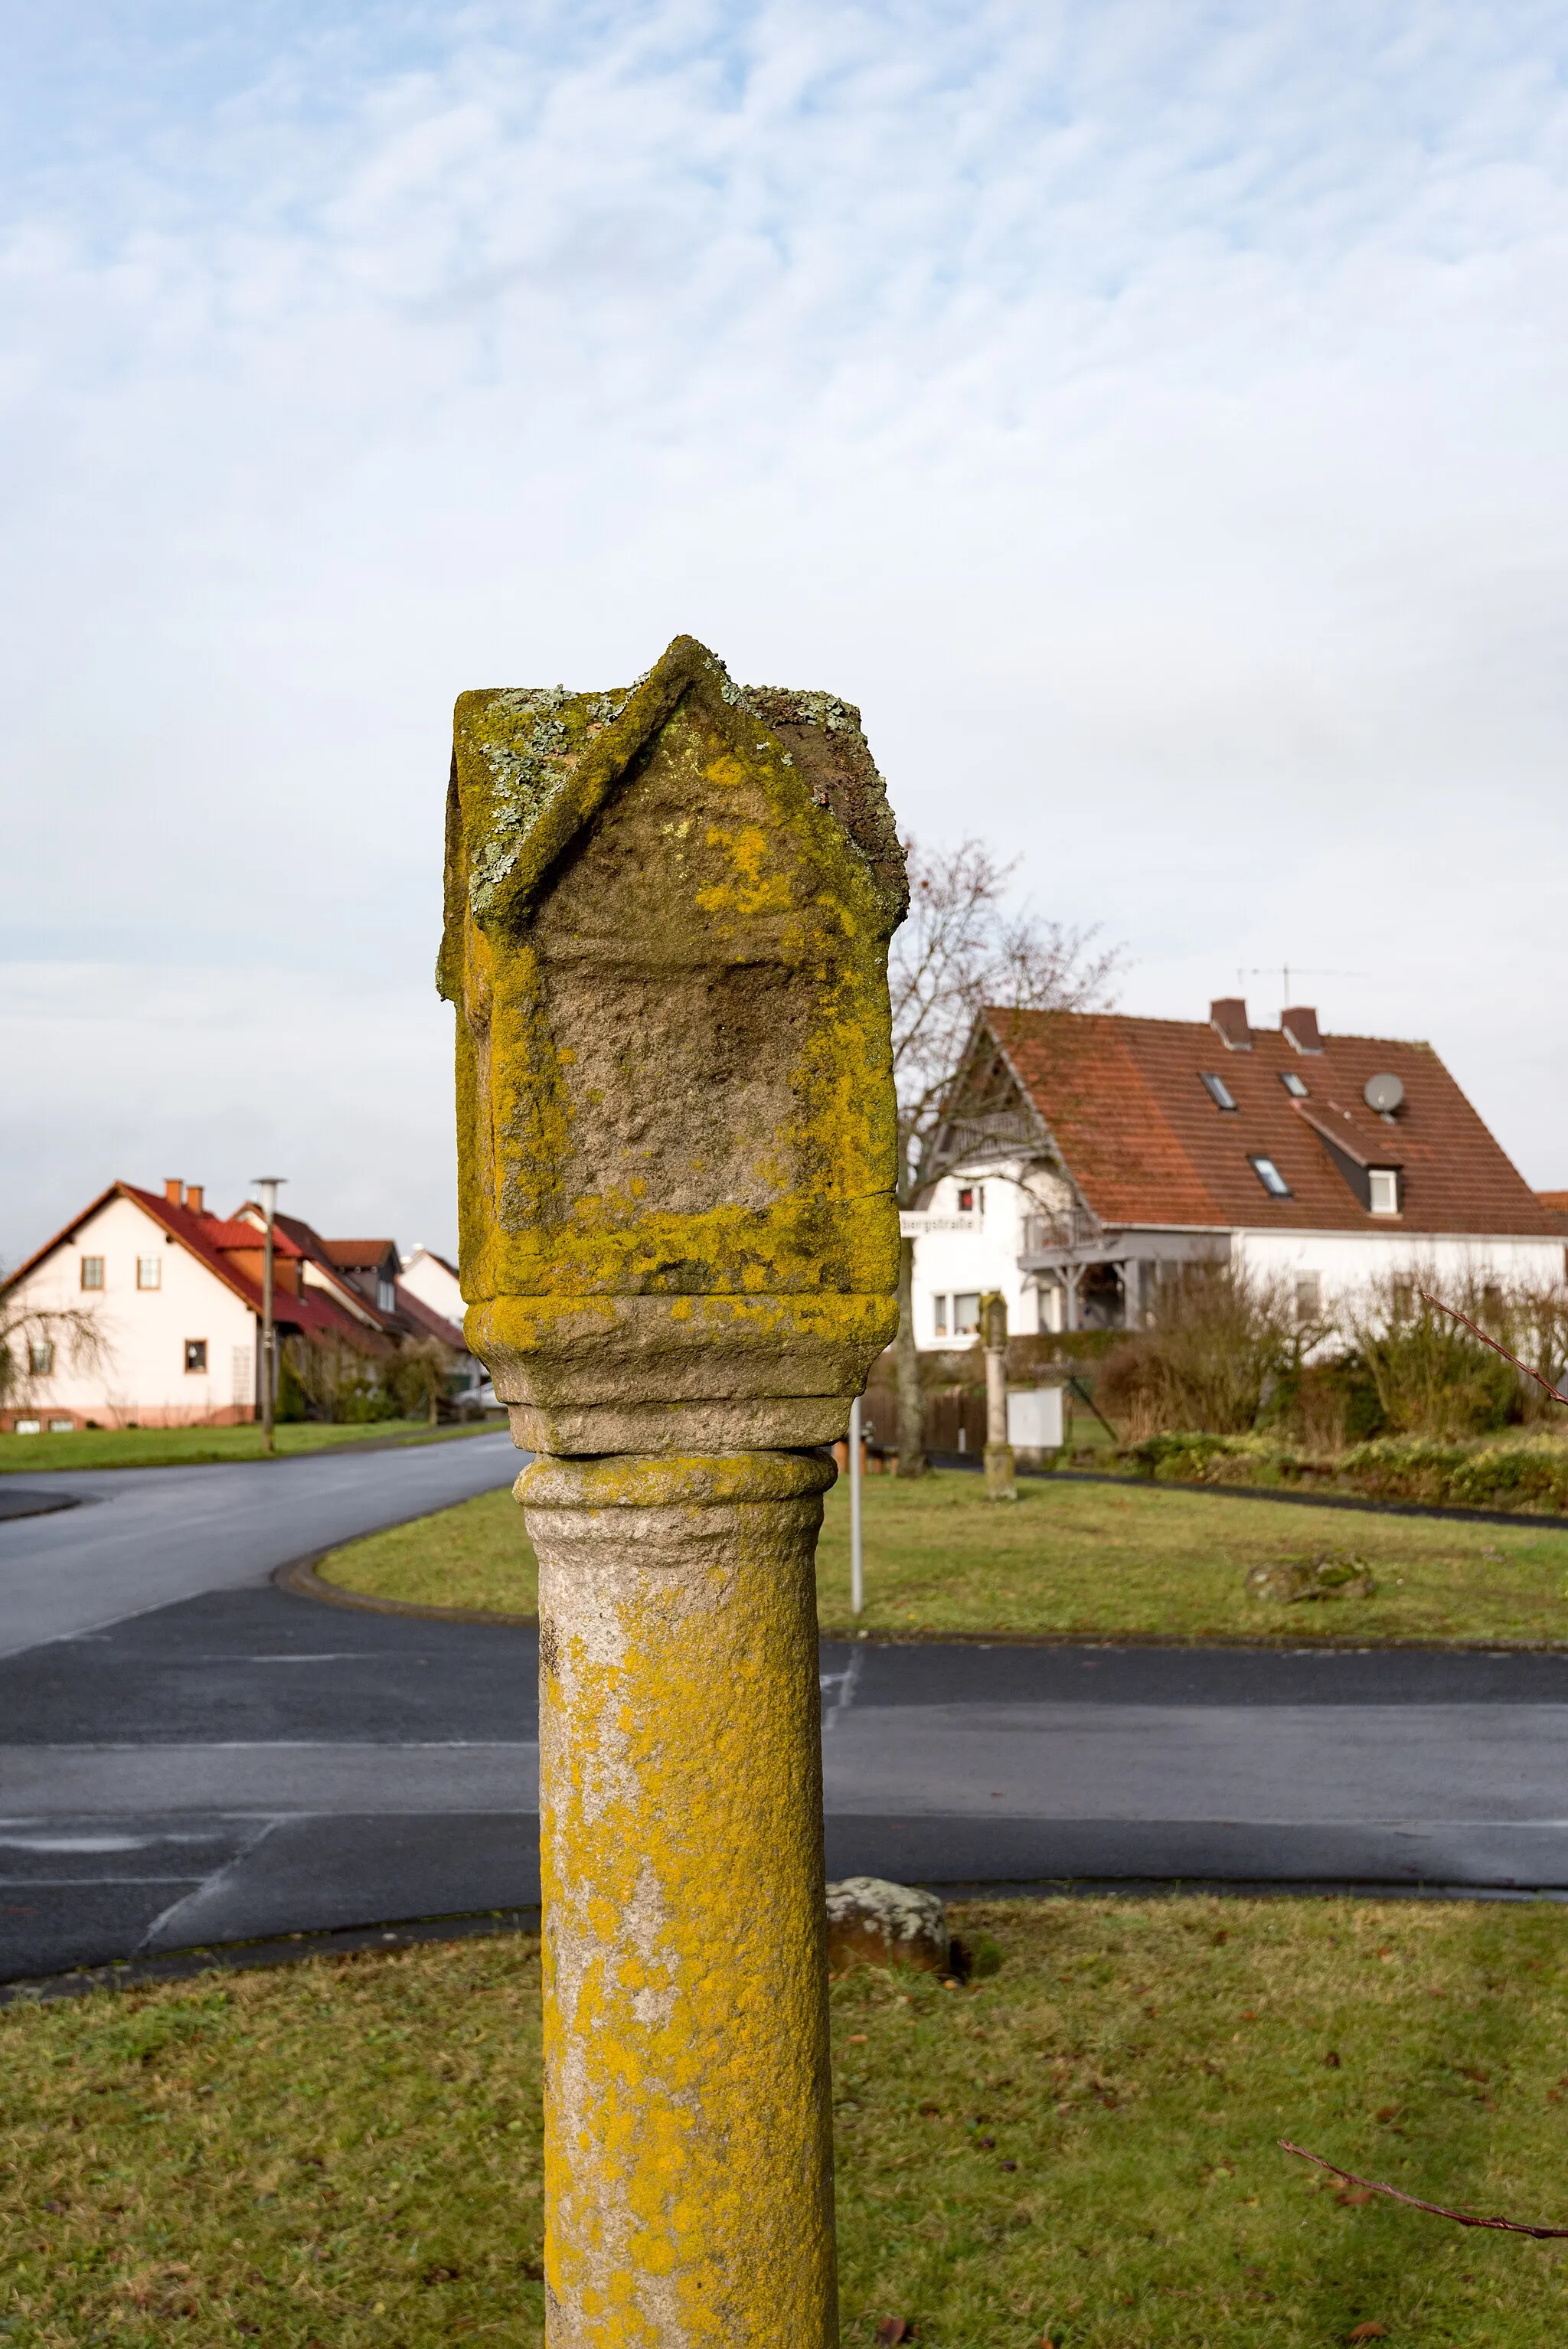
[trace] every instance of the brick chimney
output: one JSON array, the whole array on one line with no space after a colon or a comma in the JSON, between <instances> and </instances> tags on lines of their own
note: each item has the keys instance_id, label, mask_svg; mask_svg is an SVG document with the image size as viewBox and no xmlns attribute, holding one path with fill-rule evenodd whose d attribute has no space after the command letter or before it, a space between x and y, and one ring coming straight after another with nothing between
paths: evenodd
<instances>
[{"instance_id":1,"label":"brick chimney","mask_svg":"<svg viewBox=\"0 0 1568 2349\"><path fill-rule=\"evenodd\" d=\"M1281 1017L1282 1031L1299 1054L1320 1054L1324 1049L1315 1008L1296 1007L1283 1011Z\"/></svg>"},{"instance_id":2,"label":"brick chimney","mask_svg":"<svg viewBox=\"0 0 1568 2349\"><path fill-rule=\"evenodd\" d=\"M177 1206L184 1205L184 1185L181 1178L165 1178L164 1194L166 1203Z\"/></svg>"},{"instance_id":3,"label":"brick chimney","mask_svg":"<svg viewBox=\"0 0 1568 2349\"><path fill-rule=\"evenodd\" d=\"M190 1212L197 1216L204 1215L204 1185L190 1185L187 1190L185 1203Z\"/></svg>"},{"instance_id":4,"label":"brick chimney","mask_svg":"<svg viewBox=\"0 0 1568 2349\"><path fill-rule=\"evenodd\" d=\"M1211 1002L1210 1021L1228 1050L1252 1050L1250 1028L1244 999L1221 999Z\"/></svg>"}]
</instances>

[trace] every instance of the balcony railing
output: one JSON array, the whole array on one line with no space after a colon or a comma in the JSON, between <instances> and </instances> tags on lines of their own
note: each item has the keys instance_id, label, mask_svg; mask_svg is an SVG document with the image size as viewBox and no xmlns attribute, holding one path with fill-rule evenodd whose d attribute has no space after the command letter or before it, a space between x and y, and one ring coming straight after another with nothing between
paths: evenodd
<instances>
[{"instance_id":1,"label":"balcony railing","mask_svg":"<svg viewBox=\"0 0 1568 2349\"><path fill-rule=\"evenodd\" d=\"M1022 1255L1026 1258L1066 1249L1075 1249L1091 1246L1103 1237L1103 1228L1097 1219L1075 1205L1052 1213L1026 1216L1024 1220Z\"/></svg>"}]
</instances>

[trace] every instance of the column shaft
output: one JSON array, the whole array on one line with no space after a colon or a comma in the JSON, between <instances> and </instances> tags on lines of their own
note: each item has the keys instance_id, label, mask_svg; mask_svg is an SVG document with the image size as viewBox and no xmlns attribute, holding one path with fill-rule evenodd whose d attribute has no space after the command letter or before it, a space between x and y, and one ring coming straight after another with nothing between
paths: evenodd
<instances>
[{"instance_id":1,"label":"column shaft","mask_svg":"<svg viewBox=\"0 0 1568 2349\"><path fill-rule=\"evenodd\" d=\"M540 1567L542 1853L544 1909L547 2338L552 2349L722 2344L727 2349L828 2349L836 2340L814 1549L831 1462L820 1454L540 1458L518 1481Z\"/></svg>"}]
</instances>

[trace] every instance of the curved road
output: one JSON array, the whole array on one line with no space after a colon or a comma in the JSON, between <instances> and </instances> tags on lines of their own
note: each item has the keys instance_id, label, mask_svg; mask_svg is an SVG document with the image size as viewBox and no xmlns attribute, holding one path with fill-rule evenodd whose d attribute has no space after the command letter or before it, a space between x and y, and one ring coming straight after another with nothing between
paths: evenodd
<instances>
[{"instance_id":1,"label":"curved road","mask_svg":"<svg viewBox=\"0 0 1568 2349\"><path fill-rule=\"evenodd\" d=\"M255 1582L295 1557L445 1506L511 1481L521 1464L507 1435L497 1433L373 1450L357 1448L263 1462L115 1471L59 1471L4 1480L7 1493L78 1499L79 1508L0 1521L0 1657L88 1631L198 1593Z\"/></svg>"},{"instance_id":2,"label":"curved road","mask_svg":"<svg viewBox=\"0 0 1568 2349\"><path fill-rule=\"evenodd\" d=\"M535 1634L328 1607L279 1589L269 1578L279 1563L511 1481L519 1459L500 1435L422 1448L245 1465L50 1476L84 1501L65 1514L0 1522L0 1980L201 1943L537 1904ZM1191 1880L1555 1890L1568 1887L1568 1656L860 1645L825 1645L821 1662L829 1870L951 1885Z\"/></svg>"}]
</instances>

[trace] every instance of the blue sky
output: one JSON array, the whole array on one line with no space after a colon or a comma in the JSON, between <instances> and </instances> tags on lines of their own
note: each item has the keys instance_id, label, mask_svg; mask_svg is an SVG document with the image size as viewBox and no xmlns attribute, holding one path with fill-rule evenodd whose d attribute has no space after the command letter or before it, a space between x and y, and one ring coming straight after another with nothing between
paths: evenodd
<instances>
[{"instance_id":1,"label":"blue sky","mask_svg":"<svg viewBox=\"0 0 1568 2349\"><path fill-rule=\"evenodd\" d=\"M451 1245L449 1019L430 990L450 703L471 685L614 684L644 668L678 629L709 641L742 679L830 688L860 704L902 822L934 841L972 831L1021 856L1021 885L1042 908L1123 943L1124 1007L1199 1017L1238 972L1290 963L1329 1027L1431 1039L1533 1182L1568 1185L1568 1105L1560 1071L1568 700L1568 20L1560 8L1426 5L6 6L8 77L0 98L0 704L7 846L0 1046L12 1112L0 1139L0 1255L15 1258L111 1175L184 1174L227 1203L265 1162L293 1174L292 1205L334 1227ZM1278 1013L1277 978L1245 981L1258 1017Z\"/></svg>"}]
</instances>

